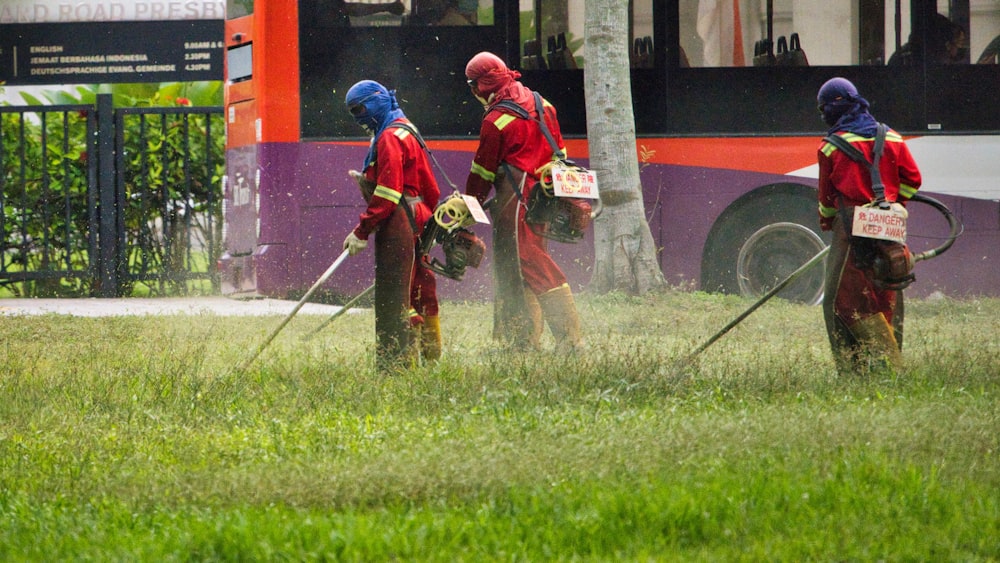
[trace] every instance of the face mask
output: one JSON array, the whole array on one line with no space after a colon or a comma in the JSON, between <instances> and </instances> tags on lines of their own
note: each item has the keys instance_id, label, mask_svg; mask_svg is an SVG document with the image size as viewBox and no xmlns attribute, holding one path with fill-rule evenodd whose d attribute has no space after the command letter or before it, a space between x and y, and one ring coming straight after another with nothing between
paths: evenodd
<instances>
[{"instance_id":1,"label":"face mask","mask_svg":"<svg viewBox=\"0 0 1000 563\"><path fill-rule=\"evenodd\" d=\"M476 80L467 80L467 84L468 84L473 95L484 107L488 107L489 105L495 97L495 93L490 94L488 98L485 98L481 96L476 83Z\"/></svg>"},{"instance_id":2,"label":"face mask","mask_svg":"<svg viewBox=\"0 0 1000 563\"><path fill-rule=\"evenodd\" d=\"M374 135L376 128L378 124L375 119L370 113L365 105L361 104L358 104L349 108L349 110L356 122L367 133L372 136Z\"/></svg>"},{"instance_id":3,"label":"face mask","mask_svg":"<svg viewBox=\"0 0 1000 563\"><path fill-rule=\"evenodd\" d=\"M832 103L828 103L820 106L822 118L825 124L831 127L837 124L837 123L844 114L848 108L842 104Z\"/></svg>"}]
</instances>

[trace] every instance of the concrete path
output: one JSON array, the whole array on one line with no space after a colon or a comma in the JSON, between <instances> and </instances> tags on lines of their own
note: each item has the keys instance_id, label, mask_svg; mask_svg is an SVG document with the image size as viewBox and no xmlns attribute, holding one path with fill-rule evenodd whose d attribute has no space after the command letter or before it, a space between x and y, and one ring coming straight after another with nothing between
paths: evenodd
<instances>
[{"instance_id":1,"label":"concrete path","mask_svg":"<svg viewBox=\"0 0 1000 563\"><path fill-rule=\"evenodd\" d=\"M0 316L39 315L52 314L87 317L136 315L209 315L232 316L245 315L260 316L267 315L288 316L298 302L274 299L253 299L241 300L222 297L194 297L190 298L138 298L104 299L93 298L75 299L71 298L33 299L0 299ZM306 303L296 315L331 315L339 310L340 306Z\"/></svg>"}]
</instances>

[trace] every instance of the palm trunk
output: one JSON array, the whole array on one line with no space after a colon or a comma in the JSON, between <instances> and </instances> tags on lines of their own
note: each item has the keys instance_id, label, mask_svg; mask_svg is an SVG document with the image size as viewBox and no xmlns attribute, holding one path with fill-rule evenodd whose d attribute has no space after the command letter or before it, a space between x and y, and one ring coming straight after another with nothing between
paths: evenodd
<instances>
[{"instance_id":1,"label":"palm trunk","mask_svg":"<svg viewBox=\"0 0 1000 563\"><path fill-rule=\"evenodd\" d=\"M587 0L585 20L585 48L587 55L587 69L585 75L585 94L591 168L597 171L599 189L604 210L595 221L595 268L588 289L595 292L624 291L637 294L664 287L666 283L658 264L655 245L644 212L636 146L636 141L630 82L628 32L628 4L618 0Z\"/></svg>"}]
</instances>

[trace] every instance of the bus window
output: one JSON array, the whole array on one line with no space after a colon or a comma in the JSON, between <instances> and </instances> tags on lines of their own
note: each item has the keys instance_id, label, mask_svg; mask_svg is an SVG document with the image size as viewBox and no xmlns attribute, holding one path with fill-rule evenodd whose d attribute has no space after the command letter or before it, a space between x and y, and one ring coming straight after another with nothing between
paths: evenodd
<instances>
[{"instance_id":1,"label":"bus window","mask_svg":"<svg viewBox=\"0 0 1000 563\"><path fill-rule=\"evenodd\" d=\"M968 35L969 39L969 51L971 55L971 62L978 64L1000 64L1000 5L992 10L973 10L969 15Z\"/></svg>"},{"instance_id":2,"label":"bus window","mask_svg":"<svg viewBox=\"0 0 1000 563\"><path fill-rule=\"evenodd\" d=\"M411 0L413 4L412 11L406 23L412 25L459 26L480 25L493 25L492 0Z\"/></svg>"},{"instance_id":3,"label":"bus window","mask_svg":"<svg viewBox=\"0 0 1000 563\"><path fill-rule=\"evenodd\" d=\"M923 64L925 52L931 65L997 62L1000 49L1000 17L997 10L980 7L971 10L969 0L941 0L926 4L926 13L916 15L912 6L922 4L895 0L877 0L862 2L847 0L681 0L679 4L680 45L687 61L693 67L728 67L785 65L842 66L872 65L915 66Z\"/></svg>"},{"instance_id":4,"label":"bus window","mask_svg":"<svg viewBox=\"0 0 1000 563\"><path fill-rule=\"evenodd\" d=\"M226 5L226 15L227 19L233 19L253 14L253 0L227 0Z\"/></svg>"},{"instance_id":5,"label":"bus window","mask_svg":"<svg viewBox=\"0 0 1000 563\"><path fill-rule=\"evenodd\" d=\"M231 47L227 49L227 74L229 82L233 83L248 80L252 77L252 43L247 43L242 45Z\"/></svg>"},{"instance_id":6,"label":"bus window","mask_svg":"<svg viewBox=\"0 0 1000 563\"><path fill-rule=\"evenodd\" d=\"M1000 47L1000 10L977 9L971 11L968 1L939 2L935 6L936 11L930 14L927 20L925 33L910 33L907 42L897 46L897 50L889 60L889 65L918 65L923 63L925 55L930 65L968 64L974 62L980 64L996 64Z\"/></svg>"},{"instance_id":7,"label":"bus window","mask_svg":"<svg viewBox=\"0 0 1000 563\"><path fill-rule=\"evenodd\" d=\"M530 70L579 68L583 58L583 10L571 10L567 2L536 2L532 0L519 0L520 42L522 46L521 68Z\"/></svg>"},{"instance_id":8,"label":"bus window","mask_svg":"<svg viewBox=\"0 0 1000 563\"><path fill-rule=\"evenodd\" d=\"M775 0L681 0L679 26L681 47L691 67L799 66L816 65L841 66L860 64L860 52L866 47L881 51L883 31L878 24L882 19L881 10L871 8L884 3L879 1L858 3L850 0ZM867 57L880 60L882 55L874 54Z\"/></svg>"},{"instance_id":9,"label":"bus window","mask_svg":"<svg viewBox=\"0 0 1000 563\"><path fill-rule=\"evenodd\" d=\"M584 19L583 2L536 2L532 0L519 0L521 57L520 68L530 70L542 69L559 70L583 68L585 59L584 40ZM653 0L631 0L628 7L629 15L629 29L630 63L632 67L645 68L653 66Z\"/></svg>"},{"instance_id":10,"label":"bus window","mask_svg":"<svg viewBox=\"0 0 1000 563\"><path fill-rule=\"evenodd\" d=\"M681 0L679 21L681 50L685 54L687 63L693 67L727 67L783 65L804 66L811 64L837 65L858 64L850 60L856 56L857 48L849 39L858 33L845 33L844 30L857 30L858 18L851 8L852 2L831 0L806 2L789 0L766 2L762 0ZM681 66L685 66L685 58L681 58ZM806 56L807 47L811 56Z\"/></svg>"},{"instance_id":11,"label":"bus window","mask_svg":"<svg viewBox=\"0 0 1000 563\"><path fill-rule=\"evenodd\" d=\"M313 20L313 25L317 27L335 27L339 26L372 27L410 25L462 26L493 24L493 0L304 0L300 5Z\"/></svg>"},{"instance_id":12,"label":"bus window","mask_svg":"<svg viewBox=\"0 0 1000 563\"><path fill-rule=\"evenodd\" d=\"M404 15L410 12L410 0L362 0L303 0L300 4L300 18L305 18L312 26L321 28L348 26L398 26L402 21Z\"/></svg>"}]
</instances>

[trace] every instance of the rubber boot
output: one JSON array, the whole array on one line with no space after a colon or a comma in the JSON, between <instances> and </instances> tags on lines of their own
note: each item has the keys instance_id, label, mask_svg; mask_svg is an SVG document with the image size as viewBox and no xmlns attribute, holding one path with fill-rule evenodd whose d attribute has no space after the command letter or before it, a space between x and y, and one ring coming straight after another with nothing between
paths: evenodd
<instances>
[{"instance_id":1,"label":"rubber boot","mask_svg":"<svg viewBox=\"0 0 1000 563\"><path fill-rule=\"evenodd\" d=\"M539 350L541 337L544 328L544 324L542 310L537 296L529 289L525 288L524 292L525 306L528 318L526 323L522 327L524 332L521 339L524 344L532 350Z\"/></svg>"},{"instance_id":2,"label":"rubber boot","mask_svg":"<svg viewBox=\"0 0 1000 563\"><path fill-rule=\"evenodd\" d=\"M538 301L544 314L545 319L555 339L556 351L560 353L572 352L580 347L582 342L580 322L571 290L568 284L562 285L538 296Z\"/></svg>"},{"instance_id":3,"label":"rubber boot","mask_svg":"<svg viewBox=\"0 0 1000 563\"><path fill-rule=\"evenodd\" d=\"M863 357L867 356L873 360L873 369L887 369L896 374L902 368L903 358L892 327L881 312L858 321L851 326L850 330L857 340Z\"/></svg>"},{"instance_id":4,"label":"rubber boot","mask_svg":"<svg viewBox=\"0 0 1000 563\"><path fill-rule=\"evenodd\" d=\"M440 319L438 315L428 316L423 317L424 322L420 329L420 342L421 350L424 360L433 362L440 359L442 351L442 338L440 330Z\"/></svg>"}]
</instances>

